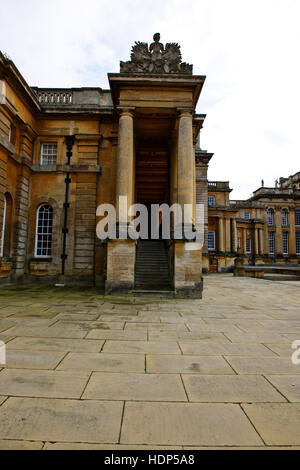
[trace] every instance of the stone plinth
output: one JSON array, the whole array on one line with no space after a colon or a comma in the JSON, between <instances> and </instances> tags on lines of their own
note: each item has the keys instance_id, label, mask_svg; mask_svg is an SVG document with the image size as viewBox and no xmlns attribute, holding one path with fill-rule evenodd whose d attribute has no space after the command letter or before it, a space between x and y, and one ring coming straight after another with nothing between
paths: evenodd
<instances>
[{"instance_id":1,"label":"stone plinth","mask_svg":"<svg viewBox=\"0 0 300 470\"><path fill-rule=\"evenodd\" d=\"M126 293L132 291L134 287L135 250L135 241L130 239L123 240L119 239L120 240L110 240L107 245L107 277L105 285L105 290L106 294L115 293Z\"/></svg>"},{"instance_id":2,"label":"stone plinth","mask_svg":"<svg viewBox=\"0 0 300 470\"><path fill-rule=\"evenodd\" d=\"M191 243L179 240L174 242L174 285L176 297L183 298L189 297L194 298L202 298L203 283L202 274L202 253L201 249L191 249L196 247L196 243Z\"/></svg>"}]
</instances>

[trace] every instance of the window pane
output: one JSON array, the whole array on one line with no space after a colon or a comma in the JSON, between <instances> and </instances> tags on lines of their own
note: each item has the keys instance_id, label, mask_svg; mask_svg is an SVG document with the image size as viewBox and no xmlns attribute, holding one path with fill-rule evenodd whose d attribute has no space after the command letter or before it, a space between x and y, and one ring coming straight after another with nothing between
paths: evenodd
<instances>
[{"instance_id":1,"label":"window pane","mask_svg":"<svg viewBox=\"0 0 300 470\"><path fill-rule=\"evenodd\" d=\"M300 255L300 232L296 232L296 254L299 255Z\"/></svg>"},{"instance_id":2,"label":"window pane","mask_svg":"<svg viewBox=\"0 0 300 470\"><path fill-rule=\"evenodd\" d=\"M53 210L51 206L45 204L40 206L37 213L36 239L36 256L51 257L52 235L53 213Z\"/></svg>"},{"instance_id":3,"label":"window pane","mask_svg":"<svg viewBox=\"0 0 300 470\"><path fill-rule=\"evenodd\" d=\"M282 224L283 226L287 226L288 222L288 214L286 210L283 210L282 213Z\"/></svg>"},{"instance_id":4,"label":"window pane","mask_svg":"<svg viewBox=\"0 0 300 470\"><path fill-rule=\"evenodd\" d=\"M274 232L269 232L269 252L270 254L274 254Z\"/></svg>"},{"instance_id":5,"label":"window pane","mask_svg":"<svg viewBox=\"0 0 300 470\"><path fill-rule=\"evenodd\" d=\"M44 143L43 145L42 143L41 154L41 165L54 165L56 164L57 150L57 143Z\"/></svg>"},{"instance_id":6,"label":"window pane","mask_svg":"<svg viewBox=\"0 0 300 470\"><path fill-rule=\"evenodd\" d=\"M251 239L247 238L246 241L246 251L247 253L251 253Z\"/></svg>"},{"instance_id":7,"label":"window pane","mask_svg":"<svg viewBox=\"0 0 300 470\"><path fill-rule=\"evenodd\" d=\"M208 196L208 206L215 206L215 197L213 196Z\"/></svg>"},{"instance_id":8,"label":"window pane","mask_svg":"<svg viewBox=\"0 0 300 470\"><path fill-rule=\"evenodd\" d=\"M300 210L296 210L295 213L295 224L298 226L300 226Z\"/></svg>"},{"instance_id":9,"label":"window pane","mask_svg":"<svg viewBox=\"0 0 300 470\"><path fill-rule=\"evenodd\" d=\"M211 250L215 250L215 231L208 231L208 249Z\"/></svg>"},{"instance_id":10,"label":"window pane","mask_svg":"<svg viewBox=\"0 0 300 470\"><path fill-rule=\"evenodd\" d=\"M283 232L282 237L283 235L283 254L288 254L288 232Z\"/></svg>"},{"instance_id":11,"label":"window pane","mask_svg":"<svg viewBox=\"0 0 300 470\"><path fill-rule=\"evenodd\" d=\"M268 212L268 225L274 225L274 213L272 209L269 209Z\"/></svg>"}]
</instances>

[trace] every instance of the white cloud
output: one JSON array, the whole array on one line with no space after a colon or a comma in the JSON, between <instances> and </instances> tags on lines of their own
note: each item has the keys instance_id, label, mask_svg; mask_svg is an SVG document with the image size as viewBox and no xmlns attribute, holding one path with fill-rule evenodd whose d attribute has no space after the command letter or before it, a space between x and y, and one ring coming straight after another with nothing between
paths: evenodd
<instances>
[{"instance_id":1,"label":"white cloud","mask_svg":"<svg viewBox=\"0 0 300 470\"><path fill-rule=\"evenodd\" d=\"M299 165L298 112L300 105L299 83L300 79L299 53L300 33L298 22L300 15L299 0L253 0L248 2L237 0L163 0L84 0L1 0L0 31L0 48L9 54L25 78L31 85L55 87L86 86L97 86L108 87L106 73L119 71L119 60L127 60L134 40L151 41L154 32L160 31L164 42L175 41L181 43L183 59L194 64L194 73L208 75L197 111L208 114L201 138L201 146L215 153L210 165L209 176L211 180L229 180L234 190L232 198L246 197L258 187L262 177L267 185L272 185L277 177L286 176L300 170Z\"/></svg>"}]
</instances>

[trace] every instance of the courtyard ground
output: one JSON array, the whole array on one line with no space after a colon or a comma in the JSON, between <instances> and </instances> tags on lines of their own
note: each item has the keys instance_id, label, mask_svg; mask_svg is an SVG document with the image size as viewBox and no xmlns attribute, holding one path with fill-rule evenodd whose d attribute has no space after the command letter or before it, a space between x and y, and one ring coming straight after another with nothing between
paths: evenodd
<instances>
[{"instance_id":1,"label":"courtyard ground","mask_svg":"<svg viewBox=\"0 0 300 470\"><path fill-rule=\"evenodd\" d=\"M204 300L180 300L138 297L105 297L93 288L20 287L0 291L0 339L7 344L7 365L0 370L0 449L148 449L273 448L300 447L300 366L292 363L292 342L300 339L300 281L285 282L233 277L229 275L210 275L205 277Z\"/></svg>"}]
</instances>

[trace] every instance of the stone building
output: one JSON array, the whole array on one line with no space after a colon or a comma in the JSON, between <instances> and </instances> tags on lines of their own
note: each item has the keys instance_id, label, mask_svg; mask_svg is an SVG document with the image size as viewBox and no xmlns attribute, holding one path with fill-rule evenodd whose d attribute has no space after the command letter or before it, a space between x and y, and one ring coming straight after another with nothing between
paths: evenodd
<instances>
[{"instance_id":1,"label":"stone building","mask_svg":"<svg viewBox=\"0 0 300 470\"><path fill-rule=\"evenodd\" d=\"M43 89L29 86L12 61L0 52L0 283L31 281L63 282L88 281L110 292L131 292L135 290L170 290L180 297L202 297L202 271L230 270L239 252L247 263L249 256L255 254L257 262L281 261L299 262L299 193L299 174L287 179L281 179L277 188L259 188L248 201L230 201L229 182L207 182L207 171L212 154L202 150L199 143L199 134L206 116L195 111L206 76L194 75L192 66L182 61L179 45L174 43L162 44L157 33L152 44L136 42L132 49L130 62L120 62L120 73L108 73L110 90L99 88ZM205 240L203 248L188 238L176 239L173 226L169 240L136 240L120 237L125 221L118 218L116 235L103 242L96 235L96 226L105 214L96 213L100 204L113 204L119 216L120 196L127 196L126 212L131 203L145 204L190 205L189 222L193 228L196 222L196 203L204 205L204 226ZM274 247L270 253L272 239Z\"/></svg>"},{"instance_id":2,"label":"stone building","mask_svg":"<svg viewBox=\"0 0 300 470\"><path fill-rule=\"evenodd\" d=\"M248 200L229 200L230 191L229 182L208 182L208 242L203 253L203 270L214 272L231 270L237 255L243 258L245 264L250 263L262 264L267 263L300 263L300 172L288 178L281 178L275 183L275 187L267 188L262 181L261 187L255 191Z\"/></svg>"},{"instance_id":3,"label":"stone building","mask_svg":"<svg viewBox=\"0 0 300 470\"><path fill-rule=\"evenodd\" d=\"M103 243L96 236L96 227L101 217L95 217L99 204L113 204L116 208L118 217L120 197L127 196L128 208L132 203L153 204L178 204L183 208L185 204L191 206L190 225L195 226L196 201L205 201L207 193L202 173L208 162L206 154L196 147L205 116L194 112L205 80L204 76L194 75L192 66L182 61L179 44L174 43L162 44L157 33L151 45L138 42L133 46L130 61L120 63L120 73L108 73L110 90L98 88L44 89L29 86L12 61L1 53L0 60L0 210L1 245L0 274L2 282L33 279L57 280L62 273L65 280L88 280L100 286L105 285L106 292L130 292L134 289L171 289L179 296L202 296L202 253L200 244L194 244L188 239L137 241L119 236L124 221L117 219L117 235Z\"/></svg>"}]
</instances>

